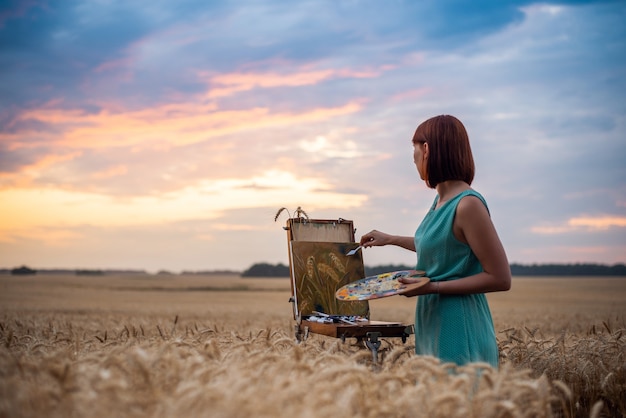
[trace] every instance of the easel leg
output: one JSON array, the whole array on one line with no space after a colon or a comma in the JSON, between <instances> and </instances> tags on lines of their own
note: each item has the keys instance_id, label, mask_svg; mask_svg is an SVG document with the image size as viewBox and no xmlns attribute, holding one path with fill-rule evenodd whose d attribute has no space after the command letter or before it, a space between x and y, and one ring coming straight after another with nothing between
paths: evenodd
<instances>
[{"instance_id":1,"label":"easel leg","mask_svg":"<svg viewBox=\"0 0 626 418\"><path fill-rule=\"evenodd\" d=\"M297 343L300 343L304 341L308 338L309 332L309 327L307 326L304 327L304 330L302 330L300 325L295 325L294 327L295 331L295 335Z\"/></svg>"},{"instance_id":2,"label":"easel leg","mask_svg":"<svg viewBox=\"0 0 626 418\"><path fill-rule=\"evenodd\" d=\"M366 345L372 352L373 357L373 361L376 365L378 362L378 350L382 342L377 339L382 335L378 332L368 332L366 335Z\"/></svg>"}]
</instances>

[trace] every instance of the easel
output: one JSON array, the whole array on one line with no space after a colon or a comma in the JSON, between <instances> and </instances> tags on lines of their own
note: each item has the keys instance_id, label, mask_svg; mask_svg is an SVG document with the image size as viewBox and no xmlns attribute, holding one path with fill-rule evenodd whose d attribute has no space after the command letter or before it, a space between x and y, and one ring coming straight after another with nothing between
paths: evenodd
<instances>
[{"instance_id":1,"label":"easel","mask_svg":"<svg viewBox=\"0 0 626 418\"><path fill-rule=\"evenodd\" d=\"M311 219L299 215L304 212L298 208L297 217L289 217L284 228L287 231L291 285L291 301L295 321L295 336L298 342L306 341L310 333L318 334L341 339L344 343L346 338L356 338L358 343L363 342L371 350L374 363L378 363L378 350L381 344L380 337L401 338L404 344L413 331L413 325L406 325L398 322L371 321L368 301L351 302L335 300L334 295L337 289L346 284L365 277L362 252L349 257L344 254L358 246L355 240L355 231L352 221L340 218L334 220ZM337 319L336 317L349 317L359 317L358 321Z\"/></svg>"}]
</instances>

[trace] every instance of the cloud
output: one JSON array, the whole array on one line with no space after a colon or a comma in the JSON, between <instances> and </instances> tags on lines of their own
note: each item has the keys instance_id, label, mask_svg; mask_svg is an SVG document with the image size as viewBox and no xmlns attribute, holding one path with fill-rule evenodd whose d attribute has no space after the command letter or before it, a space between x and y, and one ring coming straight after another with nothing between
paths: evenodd
<instances>
[{"instance_id":1,"label":"cloud","mask_svg":"<svg viewBox=\"0 0 626 418\"><path fill-rule=\"evenodd\" d=\"M317 136L313 141L303 140L299 142L300 148L306 152L312 154L312 159L324 159L340 157L343 158L352 158L361 156L363 153L359 148L357 144L351 141L339 142L332 143L324 136Z\"/></svg>"},{"instance_id":2,"label":"cloud","mask_svg":"<svg viewBox=\"0 0 626 418\"><path fill-rule=\"evenodd\" d=\"M293 73L233 73L213 75L214 76L200 74L200 78L206 78L211 87L206 96L211 99L231 95L238 92L261 88L291 87L313 85L318 84L327 80L338 78L371 78L379 76L382 70L358 71L347 69L321 69L317 70L313 69L309 70L305 68Z\"/></svg>"},{"instance_id":3,"label":"cloud","mask_svg":"<svg viewBox=\"0 0 626 418\"><path fill-rule=\"evenodd\" d=\"M71 248L85 238L85 235L72 227L65 227L46 226L40 227L16 228L7 233L0 228L0 242L5 243L9 245L13 244L17 241L36 242L41 243L44 247L59 248Z\"/></svg>"},{"instance_id":4,"label":"cloud","mask_svg":"<svg viewBox=\"0 0 626 418\"><path fill-rule=\"evenodd\" d=\"M299 113L278 113L266 108L256 108L237 110L220 110L214 103L193 102L163 105L134 111L110 113L107 109L96 113L89 113L81 109L40 108L25 111L17 116L17 120L38 122L60 133L51 135L48 129L31 129L20 132L0 135L0 141L11 142L12 147L27 146L25 139L31 143L35 142L48 145L52 142L65 147L84 149L94 148L152 146L159 144L178 146L207 141L212 138L232 133L276 126L316 122L358 111L363 106L357 101L352 101L338 107L328 108L323 107L308 109Z\"/></svg>"},{"instance_id":5,"label":"cloud","mask_svg":"<svg viewBox=\"0 0 626 418\"><path fill-rule=\"evenodd\" d=\"M95 172L91 173L91 177L98 179L106 179L119 176L122 176L128 173L128 168L124 165L118 165L107 168L103 171Z\"/></svg>"},{"instance_id":6,"label":"cloud","mask_svg":"<svg viewBox=\"0 0 626 418\"><path fill-rule=\"evenodd\" d=\"M616 216L603 216L601 217L583 217L570 219L568 223L575 227L585 227L594 230L605 230L614 227L626 227L626 216L622 217Z\"/></svg>"},{"instance_id":7,"label":"cloud","mask_svg":"<svg viewBox=\"0 0 626 418\"><path fill-rule=\"evenodd\" d=\"M0 171L0 189L4 187L17 187L15 186L27 187L31 186L44 172L52 167L66 163L80 157L82 153L78 151L70 151L58 154L43 152L41 155L30 158L18 157L18 161L22 160L22 166L15 162L12 167L8 165L4 171ZM15 155L16 153L12 152L7 155Z\"/></svg>"},{"instance_id":8,"label":"cloud","mask_svg":"<svg viewBox=\"0 0 626 418\"><path fill-rule=\"evenodd\" d=\"M221 213L232 209L258 207L261 201L263 206L302 205L312 209L335 207L347 208L360 206L367 200L366 196L336 192L327 184L315 178L299 178L288 172L271 171L248 179L230 179L206 180L186 188L156 196L140 195L128 198L113 198L109 196L85 192L67 191L59 189L11 189L0 191L0 200L4 202L3 215L0 221L0 235L5 240L12 236L24 236L24 231L46 227L91 225L101 227L109 226L152 225L182 221L188 219L210 219L219 217Z\"/></svg>"},{"instance_id":9,"label":"cloud","mask_svg":"<svg viewBox=\"0 0 626 418\"><path fill-rule=\"evenodd\" d=\"M570 233L575 231L584 230L591 232L596 231L605 231L610 229L626 227L626 216L615 216L605 215L603 216L594 216L596 217L587 216L570 218L565 224L555 225L533 226L531 229L533 233L549 235Z\"/></svg>"}]
</instances>

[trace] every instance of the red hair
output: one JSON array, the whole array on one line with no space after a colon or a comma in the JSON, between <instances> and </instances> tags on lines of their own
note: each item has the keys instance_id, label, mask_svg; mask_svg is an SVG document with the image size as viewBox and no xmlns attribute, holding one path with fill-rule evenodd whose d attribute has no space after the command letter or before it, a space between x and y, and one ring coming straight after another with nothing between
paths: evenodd
<instances>
[{"instance_id":1,"label":"red hair","mask_svg":"<svg viewBox=\"0 0 626 418\"><path fill-rule=\"evenodd\" d=\"M413 143L428 143L429 154L426 167L426 181L429 187L434 188L440 183L450 180L461 180L471 185L475 172L475 166L467 132L463 124L456 117L448 115L441 115L429 119L419 125L416 130L413 139Z\"/></svg>"}]
</instances>

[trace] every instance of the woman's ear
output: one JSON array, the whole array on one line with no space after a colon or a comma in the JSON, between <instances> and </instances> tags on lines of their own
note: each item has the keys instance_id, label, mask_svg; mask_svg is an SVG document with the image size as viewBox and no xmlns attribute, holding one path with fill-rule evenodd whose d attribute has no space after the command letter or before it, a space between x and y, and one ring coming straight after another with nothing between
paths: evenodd
<instances>
[{"instance_id":1,"label":"woman's ear","mask_svg":"<svg viewBox=\"0 0 626 418\"><path fill-rule=\"evenodd\" d=\"M427 142L424 142L423 145L423 156L425 160L428 157L429 153L429 146Z\"/></svg>"}]
</instances>

